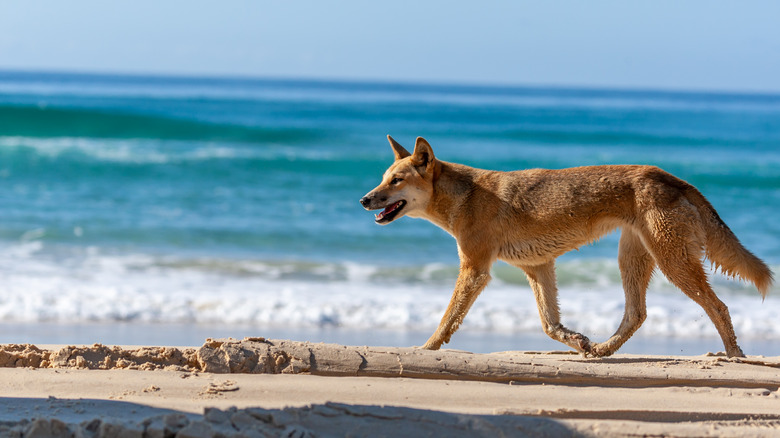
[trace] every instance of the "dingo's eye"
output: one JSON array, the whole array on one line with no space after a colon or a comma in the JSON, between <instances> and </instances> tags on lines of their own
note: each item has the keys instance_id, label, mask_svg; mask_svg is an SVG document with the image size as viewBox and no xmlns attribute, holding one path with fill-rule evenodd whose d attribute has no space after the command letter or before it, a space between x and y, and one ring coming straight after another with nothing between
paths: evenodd
<instances>
[{"instance_id":1,"label":"dingo's eye","mask_svg":"<svg viewBox=\"0 0 780 438\"><path fill-rule=\"evenodd\" d=\"M394 178L390 183L392 185L394 185L398 184L404 180L400 178Z\"/></svg>"}]
</instances>

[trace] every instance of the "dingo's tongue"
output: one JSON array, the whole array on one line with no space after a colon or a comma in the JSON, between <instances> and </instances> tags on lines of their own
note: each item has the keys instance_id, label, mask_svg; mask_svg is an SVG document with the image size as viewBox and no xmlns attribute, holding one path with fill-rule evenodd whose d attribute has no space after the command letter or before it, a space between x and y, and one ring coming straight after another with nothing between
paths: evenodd
<instances>
[{"instance_id":1,"label":"dingo's tongue","mask_svg":"<svg viewBox=\"0 0 780 438\"><path fill-rule=\"evenodd\" d=\"M386 215L394 211L401 205L403 201L399 201L397 202L392 204L387 207L381 212L380 213L375 215L375 220L379 220L383 219Z\"/></svg>"}]
</instances>

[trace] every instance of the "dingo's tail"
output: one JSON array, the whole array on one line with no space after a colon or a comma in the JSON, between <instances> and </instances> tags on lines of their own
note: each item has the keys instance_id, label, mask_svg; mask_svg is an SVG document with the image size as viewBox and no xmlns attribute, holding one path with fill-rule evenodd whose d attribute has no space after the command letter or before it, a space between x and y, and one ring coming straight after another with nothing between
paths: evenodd
<instances>
[{"instance_id":1,"label":"dingo's tail","mask_svg":"<svg viewBox=\"0 0 780 438\"><path fill-rule=\"evenodd\" d=\"M773 274L766 264L743 246L734 234L721 218L706 198L691 185L686 194L687 199L697 207L703 222L705 234L705 249L707 258L724 274L731 277L737 277L743 280L752 282L764 299L773 281Z\"/></svg>"}]
</instances>

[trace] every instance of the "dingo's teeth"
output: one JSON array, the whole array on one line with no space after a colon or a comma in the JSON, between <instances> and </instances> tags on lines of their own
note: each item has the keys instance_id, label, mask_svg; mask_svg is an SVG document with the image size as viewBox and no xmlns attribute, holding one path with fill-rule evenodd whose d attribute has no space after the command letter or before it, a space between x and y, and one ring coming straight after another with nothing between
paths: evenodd
<instances>
[{"instance_id":1,"label":"dingo's teeth","mask_svg":"<svg viewBox=\"0 0 780 438\"><path fill-rule=\"evenodd\" d=\"M388 221L392 221L397 213L397 211L401 209L407 202L403 200L400 200L386 207L383 211L378 214L375 214L375 221L379 222L387 220Z\"/></svg>"}]
</instances>

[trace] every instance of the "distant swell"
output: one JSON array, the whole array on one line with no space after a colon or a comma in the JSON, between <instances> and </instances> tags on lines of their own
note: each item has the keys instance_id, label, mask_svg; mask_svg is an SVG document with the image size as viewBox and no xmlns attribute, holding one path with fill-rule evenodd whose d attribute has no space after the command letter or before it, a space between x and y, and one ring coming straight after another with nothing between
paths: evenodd
<instances>
[{"instance_id":1,"label":"distant swell","mask_svg":"<svg viewBox=\"0 0 780 438\"><path fill-rule=\"evenodd\" d=\"M146 114L137 114L107 110L37 106L0 105L0 133L5 136L49 138L68 137L115 139L142 139L294 144L322 139L332 134L319 128L304 128L226 124ZM762 139L721 136L717 137L671 134L661 135L628 128L615 130L611 125L603 129L579 130L570 126L564 126L560 129L552 129L535 126L523 126L523 120L518 120L516 126L491 127L485 131L479 123L473 127L466 125L458 128L458 133L479 137L537 144L613 145L656 146L667 145L695 147L700 146L743 146L747 143L755 147L780 147L780 139L766 138ZM434 133L441 129L433 125L427 130ZM452 128L448 127L444 134L449 134ZM550 118L549 123L555 122L555 118ZM476 121L482 116L475 115Z\"/></svg>"},{"instance_id":2,"label":"distant swell","mask_svg":"<svg viewBox=\"0 0 780 438\"><path fill-rule=\"evenodd\" d=\"M190 140L262 143L266 142L293 143L316 138L315 132L304 129L260 127L210 123L156 116L82 109L0 105L0 132L6 136L41 137L73 137L123 139L139 138L169 140Z\"/></svg>"},{"instance_id":3,"label":"distant swell","mask_svg":"<svg viewBox=\"0 0 780 438\"><path fill-rule=\"evenodd\" d=\"M488 135L496 135L503 138L526 142L541 143L590 144L607 145L621 144L630 145L677 145L692 146L713 145L726 146L744 144L744 140L721 138L708 138L688 136L664 136L638 132L614 131L577 131L568 129L558 131L552 130L524 129L522 130L510 130Z\"/></svg>"}]
</instances>

